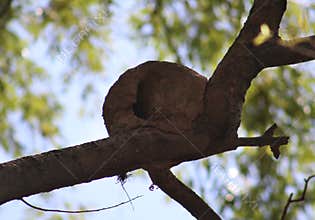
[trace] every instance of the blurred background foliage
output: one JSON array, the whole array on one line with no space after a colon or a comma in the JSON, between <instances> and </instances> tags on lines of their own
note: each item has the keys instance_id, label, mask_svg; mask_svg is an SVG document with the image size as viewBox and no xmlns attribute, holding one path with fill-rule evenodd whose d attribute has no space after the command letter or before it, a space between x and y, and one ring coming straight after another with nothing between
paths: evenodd
<instances>
[{"instance_id":1,"label":"blurred background foliage","mask_svg":"<svg viewBox=\"0 0 315 220\"><path fill-rule=\"evenodd\" d=\"M112 42L110 25L116 25L112 18L118 1L112 0L76 0L72 1L60 0L33 1L29 0L1 0L0 5L0 119L0 146L8 153L15 156L21 156L27 151L22 137L16 134L22 124L25 134L34 133L50 143L58 144L58 138L62 135L56 122L64 111L54 87L56 83L65 90L73 83L77 83L76 77L103 73L107 70L101 58L109 55L108 45ZM314 62L304 64L268 69L255 79L247 95L242 117L242 122L239 134L244 135L255 135L260 134L275 121L282 129L280 133L284 133L292 137L289 146L281 148L282 154L279 161L273 159L268 149L243 149L191 163L188 169L178 171L178 175L209 202L215 204L226 219L278 219L290 192L301 192L304 183L303 178L315 173L314 163L315 155L314 149L315 83ZM204 0L135 0L128 15L130 27L133 31L127 37L140 47L154 47L158 59L165 59L179 62L192 67L210 77L217 64L233 41L245 20L253 1L245 0L232 1ZM287 39L315 34L315 4L311 0L297 1L290 0L281 27L281 36ZM315 190L314 183L310 183L307 201L301 206L291 206L287 219L298 219L303 216L311 220L315 215ZM52 63L57 61L67 63L57 77L44 64L28 57L36 43L45 45L45 53ZM92 82L81 80L80 90L82 99L87 99L94 90Z\"/></svg>"}]
</instances>

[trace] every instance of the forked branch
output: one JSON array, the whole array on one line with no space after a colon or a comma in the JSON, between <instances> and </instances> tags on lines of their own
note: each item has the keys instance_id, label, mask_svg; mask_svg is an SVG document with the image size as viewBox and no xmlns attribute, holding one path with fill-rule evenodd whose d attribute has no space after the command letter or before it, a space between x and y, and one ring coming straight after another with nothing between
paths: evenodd
<instances>
[{"instance_id":1,"label":"forked branch","mask_svg":"<svg viewBox=\"0 0 315 220\"><path fill-rule=\"evenodd\" d=\"M239 138L238 137L238 141L237 146L264 146L268 145L270 146L272 151L275 158L278 159L280 155L280 151L279 149L281 145L285 145L288 143L289 137L287 136L283 136L275 137L273 136L274 132L277 128L277 124L273 124L272 126L265 131L263 135L259 137Z\"/></svg>"},{"instance_id":2,"label":"forked branch","mask_svg":"<svg viewBox=\"0 0 315 220\"><path fill-rule=\"evenodd\" d=\"M292 199L293 195L293 193L291 193L284 208L282 213L281 220L285 220L288 209L290 205L290 204L304 201L305 200L308 184L311 179L315 177L315 175L312 175L310 176L306 179L303 180L305 181L304 188L302 194L299 198L295 199Z\"/></svg>"}]
</instances>

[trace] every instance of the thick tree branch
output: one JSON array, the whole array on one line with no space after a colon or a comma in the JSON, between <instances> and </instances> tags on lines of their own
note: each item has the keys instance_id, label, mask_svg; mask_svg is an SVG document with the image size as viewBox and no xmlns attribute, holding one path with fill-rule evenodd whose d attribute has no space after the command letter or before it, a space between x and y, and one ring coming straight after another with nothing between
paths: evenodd
<instances>
[{"instance_id":1,"label":"thick tree branch","mask_svg":"<svg viewBox=\"0 0 315 220\"><path fill-rule=\"evenodd\" d=\"M175 175L173 175L171 171L167 169L155 168L149 168L148 171L153 183L163 190L166 194L179 203L194 216L197 220L221 220L221 217L210 207L194 192L188 187L178 180Z\"/></svg>"},{"instance_id":2,"label":"thick tree branch","mask_svg":"<svg viewBox=\"0 0 315 220\"><path fill-rule=\"evenodd\" d=\"M154 164L170 165L209 156L210 151L205 151L206 142L204 138L200 137L187 137L189 141L179 135L166 134L154 129L144 129L140 132L134 132L109 138L82 144L75 146L26 157L0 164L0 204L15 199L19 199L26 196L76 184L88 182L105 177L109 177L137 169Z\"/></svg>"},{"instance_id":3,"label":"thick tree branch","mask_svg":"<svg viewBox=\"0 0 315 220\"><path fill-rule=\"evenodd\" d=\"M291 193L284 208L282 213L281 220L285 220L288 209L290 204L304 201L305 199L306 194L309 181L313 178L315 178L315 175L312 175L310 176L306 179L303 180L305 181L304 188L302 194L299 198L295 199L292 199L293 195L293 193Z\"/></svg>"},{"instance_id":4,"label":"thick tree branch","mask_svg":"<svg viewBox=\"0 0 315 220\"><path fill-rule=\"evenodd\" d=\"M315 35L307 37L290 40L277 40L268 42L256 48L253 48L252 52L262 64L266 67L273 67L299 63L314 60L315 58Z\"/></svg>"},{"instance_id":5,"label":"thick tree branch","mask_svg":"<svg viewBox=\"0 0 315 220\"><path fill-rule=\"evenodd\" d=\"M205 114L209 122L207 123L213 127L207 128L211 134L218 133L228 136L235 135L240 124L240 117L243 103L245 99L245 95L252 81L265 66L253 52L253 48L257 47L254 43L254 39L260 34L262 25L267 25L271 33L268 40L273 39L278 39L278 29L283 15L286 9L286 0L256 0L244 25L237 38L227 52L224 57L218 65L213 75L208 82L206 88L204 98ZM216 110L213 109L213 102L216 106Z\"/></svg>"},{"instance_id":6,"label":"thick tree branch","mask_svg":"<svg viewBox=\"0 0 315 220\"><path fill-rule=\"evenodd\" d=\"M117 175L137 169L155 166L171 167L180 163L204 158L213 155L236 149L238 144L243 144L243 142L226 145L230 140L209 143L208 136L204 135L175 134L165 133L153 128L145 128L123 134L62 149L25 157L8 162L0 164L0 204L16 199L20 199L27 196L60 188L88 182L98 179ZM267 138L263 144L270 145L275 140L271 138L269 144Z\"/></svg>"},{"instance_id":7,"label":"thick tree branch","mask_svg":"<svg viewBox=\"0 0 315 220\"><path fill-rule=\"evenodd\" d=\"M227 79L232 79L236 78L238 80L243 79L252 80L264 67L249 49L253 47L253 40L260 34L262 25L266 24L272 33L271 34L271 39L278 39L278 31L281 20L286 9L286 0L256 0L242 29L234 42L216 69L208 84L210 85L216 83L216 81L220 82ZM232 75L236 72L235 76Z\"/></svg>"},{"instance_id":8,"label":"thick tree branch","mask_svg":"<svg viewBox=\"0 0 315 220\"><path fill-rule=\"evenodd\" d=\"M251 42L260 33L261 29L260 29L263 24L267 25L271 32L272 37L277 37L279 28L283 15L286 10L287 0L255 0L253 6L250 11L249 15L239 36L239 40L246 42Z\"/></svg>"}]
</instances>

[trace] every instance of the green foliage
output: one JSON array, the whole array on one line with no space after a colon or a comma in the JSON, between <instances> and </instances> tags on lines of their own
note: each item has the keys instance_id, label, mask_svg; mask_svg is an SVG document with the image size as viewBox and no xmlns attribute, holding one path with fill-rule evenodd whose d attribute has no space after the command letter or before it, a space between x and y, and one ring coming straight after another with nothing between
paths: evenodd
<instances>
[{"instance_id":1,"label":"green foliage","mask_svg":"<svg viewBox=\"0 0 315 220\"><path fill-rule=\"evenodd\" d=\"M28 1L2 1L0 5L0 35L1 41L0 50L1 54L0 61L0 116L2 120L0 124L0 145L7 151L17 156L22 154L24 147L24 141L17 137L17 124L24 124L29 131L45 139L52 140L58 135L58 127L56 121L62 109L55 92L49 89L50 85L53 81L52 77L48 74L49 70L44 68L40 60L32 59L31 47L41 41L46 43L48 53L46 59L71 68L65 68L60 77L65 88L77 74L99 73L104 70L101 58L105 53L104 39L108 38L108 25L111 20L111 13L108 7L113 3L109 1L87 1L81 0L71 1L55 0L39 2L30 0ZM86 96L93 90L83 83L81 92Z\"/></svg>"},{"instance_id":2,"label":"green foliage","mask_svg":"<svg viewBox=\"0 0 315 220\"><path fill-rule=\"evenodd\" d=\"M246 15L244 2L226 1L175 1L164 0L160 1L151 1L140 4L141 8L132 15L131 22L136 30L136 34L142 36L141 41L145 40L154 43L158 51L160 59L171 58L183 63L190 62L208 72L214 68L240 29L241 25L241 18Z\"/></svg>"}]
</instances>

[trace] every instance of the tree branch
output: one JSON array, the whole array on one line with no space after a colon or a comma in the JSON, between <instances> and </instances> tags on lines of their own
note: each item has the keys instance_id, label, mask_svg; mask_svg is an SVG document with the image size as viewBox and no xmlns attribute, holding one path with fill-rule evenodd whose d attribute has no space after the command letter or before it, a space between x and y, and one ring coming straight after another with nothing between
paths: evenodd
<instances>
[{"instance_id":1,"label":"tree branch","mask_svg":"<svg viewBox=\"0 0 315 220\"><path fill-rule=\"evenodd\" d=\"M0 20L4 18L4 15L5 17L8 13L8 10L9 12L11 6L12 0L3 0L2 2L1 0L0 7Z\"/></svg>"},{"instance_id":2,"label":"tree branch","mask_svg":"<svg viewBox=\"0 0 315 220\"><path fill-rule=\"evenodd\" d=\"M253 48L252 53L259 59L261 63L263 63L265 67L273 67L299 63L314 60L315 58L315 35L307 37L294 39L292 40L279 40L268 42L256 48Z\"/></svg>"},{"instance_id":3,"label":"tree branch","mask_svg":"<svg viewBox=\"0 0 315 220\"><path fill-rule=\"evenodd\" d=\"M186 136L187 140L180 135L169 134L163 133L155 129L142 129L141 131L128 133L82 144L75 146L62 149L25 157L8 162L0 164L0 204L34 194L53 190L59 188L87 182L105 177L109 177L137 169L154 164L174 165L182 162L207 157L216 149L206 151L207 141L207 137L200 137Z\"/></svg>"},{"instance_id":4,"label":"tree branch","mask_svg":"<svg viewBox=\"0 0 315 220\"><path fill-rule=\"evenodd\" d=\"M238 137L237 146L263 146L270 145L272 151L275 158L278 159L280 155L280 151L279 149L281 145L289 144L288 143L289 137L287 136L283 136L275 137L273 136L274 132L277 128L277 124L273 124L272 126L265 131L263 135L259 137L239 138Z\"/></svg>"},{"instance_id":5,"label":"tree branch","mask_svg":"<svg viewBox=\"0 0 315 220\"><path fill-rule=\"evenodd\" d=\"M45 212L53 212L62 213L77 214L86 213L97 212L106 210L115 208L125 204L130 203L134 200L138 199L139 198L143 196L136 196L136 197L128 199L128 200L115 205L110 206L96 209L75 210L70 210L54 209L44 208L37 206L34 205L26 201L25 199L21 198L21 201L28 206L34 209Z\"/></svg>"},{"instance_id":6,"label":"tree branch","mask_svg":"<svg viewBox=\"0 0 315 220\"><path fill-rule=\"evenodd\" d=\"M306 179L303 180L305 181L304 188L302 194L299 198L295 199L292 199L293 195L293 193L291 193L284 208L282 213L281 220L285 220L286 215L290 204L292 203L301 202L305 200L305 198L307 190L308 184L311 179L315 177L315 175L312 175L310 176Z\"/></svg>"},{"instance_id":7,"label":"tree branch","mask_svg":"<svg viewBox=\"0 0 315 220\"><path fill-rule=\"evenodd\" d=\"M2 32L4 28L8 22L8 21L11 17L12 16L11 14L11 10L12 0L2 0L0 3L0 30L2 30Z\"/></svg>"},{"instance_id":8,"label":"tree branch","mask_svg":"<svg viewBox=\"0 0 315 220\"><path fill-rule=\"evenodd\" d=\"M239 40L246 42L252 42L255 37L260 33L261 29L260 29L263 24L267 25L271 32L271 37L277 37L279 28L283 15L286 10L287 0L255 0L253 6L250 11L249 15L239 36Z\"/></svg>"},{"instance_id":9,"label":"tree branch","mask_svg":"<svg viewBox=\"0 0 315 220\"><path fill-rule=\"evenodd\" d=\"M151 178L154 184L155 184L160 188L168 195L179 203L195 217L199 220L221 220L221 217L210 207L194 192L188 187L178 180L175 175L173 175L171 171L167 169L155 168L149 168L148 171Z\"/></svg>"},{"instance_id":10,"label":"tree branch","mask_svg":"<svg viewBox=\"0 0 315 220\"><path fill-rule=\"evenodd\" d=\"M213 127L209 133L216 133L214 132L224 133L228 136L236 133L240 123L241 109L245 99L245 95L252 81L265 66L255 54L251 51L257 47L254 43L254 39L260 34L262 25L267 25L270 31L269 39L278 39L278 31L281 20L286 8L286 0L255 0L254 4L246 21L236 40L234 42L217 67L207 84L204 97L205 109L205 114L208 118L208 123ZM213 103L216 103L216 111L213 110ZM234 114L234 118L229 116ZM228 126L229 130L226 129Z\"/></svg>"},{"instance_id":11,"label":"tree branch","mask_svg":"<svg viewBox=\"0 0 315 220\"><path fill-rule=\"evenodd\" d=\"M236 149L238 144L242 144L245 142L235 143L232 145L224 147L229 140L217 142L212 141L210 146L208 136L204 134L203 135L189 134L179 134L165 133L153 128L144 128L139 131L131 131L124 134L113 136L109 138L90 142L74 146L30 156L23 157L12 161L0 164L0 205L11 200L18 199L31 195L77 184L89 182L97 179L119 175L133 170L155 166L171 167L183 162L195 160ZM266 138L265 144L272 144L272 142L268 143Z\"/></svg>"}]
</instances>

